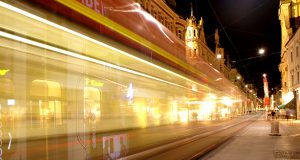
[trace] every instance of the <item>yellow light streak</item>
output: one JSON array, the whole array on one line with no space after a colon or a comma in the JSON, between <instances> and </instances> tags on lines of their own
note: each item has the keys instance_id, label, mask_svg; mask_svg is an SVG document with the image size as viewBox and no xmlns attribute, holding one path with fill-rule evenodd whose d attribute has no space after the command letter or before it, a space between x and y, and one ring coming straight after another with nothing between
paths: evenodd
<instances>
[{"instance_id":1,"label":"yellow light streak","mask_svg":"<svg viewBox=\"0 0 300 160\"><path fill-rule=\"evenodd\" d=\"M114 31L146 47L150 49L164 57L181 66L186 69L191 71L195 73L201 77L208 78L202 73L198 70L192 67L180 59L176 57L152 43L140 36L134 33L122 26L102 15L87 7L86 7L79 2L72 0L67 1L65 0L58 0L56 1L67 7L99 23L104 25Z\"/></svg>"},{"instance_id":2,"label":"yellow light streak","mask_svg":"<svg viewBox=\"0 0 300 160\"><path fill-rule=\"evenodd\" d=\"M8 33L1 31L0 32L0 36L27 44L35 46L41 48L56 52L69 56L84 60L98 64L106 66L122 71L140 76L154 80L169 84L179 87L184 88L190 90L192 89L190 89L181 85L171 82L149 75L139 72L126 68L122 67L112 64L96 59L86 56L73 52L62 49L52 46L38 42L21 37Z\"/></svg>"},{"instance_id":3,"label":"yellow light streak","mask_svg":"<svg viewBox=\"0 0 300 160\"><path fill-rule=\"evenodd\" d=\"M109 45L94 39L82 34L70 29L52 22L20 9L6 3L2 2L0 2L0 6L20 14L38 21L69 33L99 45L110 49L117 52L134 59L161 70L174 75L185 80L192 82L198 85L207 89L212 89L205 85L199 83L186 77L181 75L162 67L142 59L132 55L124 51L118 49ZM115 26L119 24L115 24L114 22L99 14L96 14L101 17L102 22L101 23L109 24L110 23L114 23ZM194 69L190 66L188 64L187 69L189 70L193 69L194 70L199 72L200 71ZM161 51L157 53L163 53L170 54L165 51ZM89 11L88 9L89 13L92 11L93 15L97 13L93 13L93 10ZM75 6L83 8L82 7L77 4ZM148 42L145 44L153 44L149 42ZM122 27L124 30L125 28L121 26L118 27ZM117 28L113 28L114 30ZM81 5L79 2L79 5ZM97 22L99 21L98 19Z\"/></svg>"},{"instance_id":4,"label":"yellow light streak","mask_svg":"<svg viewBox=\"0 0 300 160\"><path fill-rule=\"evenodd\" d=\"M0 72L0 76L4 76L11 70L7 69L1 69Z\"/></svg>"}]
</instances>

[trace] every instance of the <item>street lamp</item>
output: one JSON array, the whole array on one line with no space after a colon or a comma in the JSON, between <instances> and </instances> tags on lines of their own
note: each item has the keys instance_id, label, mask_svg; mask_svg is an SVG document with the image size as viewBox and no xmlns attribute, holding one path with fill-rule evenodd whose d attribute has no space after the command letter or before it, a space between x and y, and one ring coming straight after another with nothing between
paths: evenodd
<instances>
[{"instance_id":1,"label":"street lamp","mask_svg":"<svg viewBox=\"0 0 300 160\"><path fill-rule=\"evenodd\" d=\"M259 54L262 55L265 53L265 49L264 48L260 48L258 51Z\"/></svg>"},{"instance_id":2,"label":"street lamp","mask_svg":"<svg viewBox=\"0 0 300 160\"><path fill-rule=\"evenodd\" d=\"M232 61L233 63L246 61L249 60L259 58L264 55L266 50L264 48L260 48L258 51L258 55L256 56L254 56L243 59Z\"/></svg>"},{"instance_id":3,"label":"street lamp","mask_svg":"<svg viewBox=\"0 0 300 160\"><path fill-rule=\"evenodd\" d=\"M264 72L263 77L266 77L268 75L265 73Z\"/></svg>"},{"instance_id":4,"label":"street lamp","mask_svg":"<svg viewBox=\"0 0 300 160\"><path fill-rule=\"evenodd\" d=\"M221 54L217 54L216 57L217 59L221 59L222 57L222 55Z\"/></svg>"}]
</instances>

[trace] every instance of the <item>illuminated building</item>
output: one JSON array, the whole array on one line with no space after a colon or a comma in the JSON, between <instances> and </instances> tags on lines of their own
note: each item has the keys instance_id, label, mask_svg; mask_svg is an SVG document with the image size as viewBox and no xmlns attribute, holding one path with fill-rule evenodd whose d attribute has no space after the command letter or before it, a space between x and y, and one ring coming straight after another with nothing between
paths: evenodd
<instances>
[{"instance_id":1,"label":"illuminated building","mask_svg":"<svg viewBox=\"0 0 300 160\"><path fill-rule=\"evenodd\" d=\"M299 112L300 113L299 93L300 87L300 79L299 75L300 69L300 61L299 52L300 42L299 44L300 37L300 33L299 29L300 23L299 24L300 16L300 9L299 11L300 4L300 0L280 0L279 18L281 25L282 42L281 51L281 62L279 66L279 69L281 73L282 95L282 102L283 104L287 103L293 99L296 94L296 100L297 108L297 119L300 118Z\"/></svg>"},{"instance_id":2,"label":"illuminated building","mask_svg":"<svg viewBox=\"0 0 300 160\"><path fill-rule=\"evenodd\" d=\"M149 13L162 24L172 32L177 35L177 37L184 41L184 37L185 33L184 34L186 27L186 21L181 17L176 14L169 6L173 6L171 7L175 8L176 4L175 0L134 0L138 3Z\"/></svg>"},{"instance_id":3,"label":"illuminated building","mask_svg":"<svg viewBox=\"0 0 300 160\"><path fill-rule=\"evenodd\" d=\"M193 7L191 7L191 15L185 21L174 12L169 6L171 4L176 5L176 3L168 1L162 0L134 0L137 2L149 13L155 18L162 24L175 34L182 40L185 41L186 46L186 50L185 54L186 60L189 64L198 68L203 68L203 62L215 68L218 72L222 73L225 78L231 81L242 90L244 91L251 101L258 101L256 96L248 96L247 91L244 87L244 80L241 76L237 69L231 67L228 58L226 61L225 57L224 48L221 47L219 40L219 36L218 29L216 29L215 34L215 53L207 46L205 38L204 25L204 21L202 18L197 22L196 18L193 14ZM245 103L244 106L245 110L251 110L250 104ZM219 78L218 80L223 79Z\"/></svg>"}]
</instances>

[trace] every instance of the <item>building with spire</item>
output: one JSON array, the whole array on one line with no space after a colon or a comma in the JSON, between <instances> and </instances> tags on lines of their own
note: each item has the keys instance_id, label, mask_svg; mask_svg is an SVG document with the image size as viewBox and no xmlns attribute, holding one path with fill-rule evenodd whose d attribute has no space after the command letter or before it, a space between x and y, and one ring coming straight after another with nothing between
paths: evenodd
<instances>
[{"instance_id":1,"label":"building with spire","mask_svg":"<svg viewBox=\"0 0 300 160\"><path fill-rule=\"evenodd\" d=\"M197 23L196 17L193 14L193 10L191 7L191 13L190 17L186 20L187 24L185 37L186 49L186 58L189 63L194 64L198 62L200 58L216 69L224 74L225 77L229 79L230 70L231 70L230 66L227 66L225 62L225 57L224 48L221 47L219 40L220 40L219 35L218 29L216 29L215 34L215 52L214 52L209 48L208 47L205 38L204 25L204 21L202 17L201 18Z\"/></svg>"},{"instance_id":2,"label":"building with spire","mask_svg":"<svg viewBox=\"0 0 300 160\"><path fill-rule=\"evenodd\" d=\"M249 88L245 88L245 83L243 78L236 68L231 68L228 57L225 56L224 48L221 46L219 32L218 28L215 31L215 46L214 51L207 46L204 28L204 21L202 16L198 22L193 12L193 8L191 5L191 13L189 17L185 20L180 16L177 15L172 9L176 3L167 0L134 0L138 3L149 13L171 31L180 39L186 44L186 51L185 55L187 63L196 68L202 68L204 64L212 66L218 72L223 73L224 77L229 80L242 90L247 94L247 91L250 91ZM257 96L253 96L254 92L247 96L251 99L256 100ZM252 109L246 103L244 111ZM173 7L169 7L170 3Z\"/></svg>"}]
</instances>

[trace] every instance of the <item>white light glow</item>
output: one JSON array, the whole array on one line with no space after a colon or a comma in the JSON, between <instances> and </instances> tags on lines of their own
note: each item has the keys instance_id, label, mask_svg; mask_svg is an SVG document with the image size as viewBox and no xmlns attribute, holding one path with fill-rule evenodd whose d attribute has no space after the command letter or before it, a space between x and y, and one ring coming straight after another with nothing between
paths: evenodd
<instances>
[{"instance_id":1,"label":"white light glow","mask_svg":"<svg viewBox=\"0 0 300 160\"><path fill-rule=\"evenodd\" d=\"M218 78L214 81L218 81L222 80L222 78Z\"/></svg>"},{"instance_id":2,"label":"white light glow","mask_svg":"<svg viewBox=\"0 0 300 160\"><path fill-rule=\"evenodd\" d=\"M266 77L268 75L264 73L263 76L264 77Z\"/></svg>"},{"instance_id":3,"label":"white light glow","mask_svg":"<svg viewBox=\"0 0 300 160\"><path fill-rule=\"evenodd\" d=\"M134 92L133 85L134 84L130 83L127 89L126 97L130 100L132 100L134 95Z\"/></svg>"},{"instance_id":4,"label":"white light glow","mask_svg":"<svg viewBox=\"0 0 300 160\"><path fill-rule=\"evenodd\" d=\"M8 99L7 101L7 105L10 106L16 105L15 104L15 99Z\"/></svg>"},{"instance_id":5,"label":"white light glow","mask_svg":"<svg viewBox=\"0 0 300 160\"><path fill-rule=\"evenodd\" d=\"M226 117L228 113L228 109L227 108L223 108L222 107L221 112L222 117Z\"/></svg>"},{"instance_id":6,"label":"white light glow","mask_svg":"<svg viewBox=\"0 0 300 160\"><path fill-rule=\"evenodd\" d=\"M262 55L265 53L265 49L261 48L261 50L260 48L258 52L261 56Z\"/></svg>"},{"instance_id":7,"label":"white light glow","mask_svg":"<svg viewBox=\"0 0 300 160\"><path fill-rule=\"evenodd\" d=\"M294 96L293 92L289 92L285 94L282 94L283 105L284 104L286 104L291 101L294 97Z\"/></svg>"},{"instance_id":8,"label":"white light glow","mask_svg":"<svg viewBox=\"0 0 300 160\"><path fill-rule=\"evenodd\" d=\"M165 32L163 29L163 25L156 19L150 14L142 9L142 8L139 3L134 3L130 5L132 7L136 7L133 9L129 9L131 10L126 9L126 8L130 6L129 5L119 6L117 7L121 9L114 9L111 7L106 8L112 11L118 12L131 13L138 13L144 17L144 18L150 22L154 23L163 34L170 42L174 43L171 39ZM123 7L124 9L122 9Z\"/></svg>"},{"instance_id":9,"label":"white light glow","mask_svg":"<svg viewBox=\"0 0 300 160\"><path fill-rule=\"evenodd\" d=\"M224 96L226 97L222 97L221 102L227 106L232 106L233 102L233 100L228 97Z\"/></svg>"},{"instance_id":10,"label":"white light glow","mask_svg":"<svg viewBox=\"0 0 300 160\"><path fill-rule=\"evenodd\" d=\"M188 122L188 113L185 109L185 111L180 111L179 114L180 122Z\"/></svg>"},{"instance_id":11,"label":"white light glow","mask_svg":"<svg viewBox=\"0 0 300 160\"><path fill-rule=\"evenodd\" d=\"M215 102L211 101L204 101L202 104L201 110L202 114L207 115L205 116L209 116L213 111L216 106Z\"/></svg>"},{"instance_id":12,"label":"white light glow","mask_svg":"<svg viewBox=\"0 0 300 160\"><path fill-rule=\"evenodd\" d=\"M215 94L211 93L210 93L207 98L210 99L216 99L217 97Z\"/></svg>"}]
</instances>

